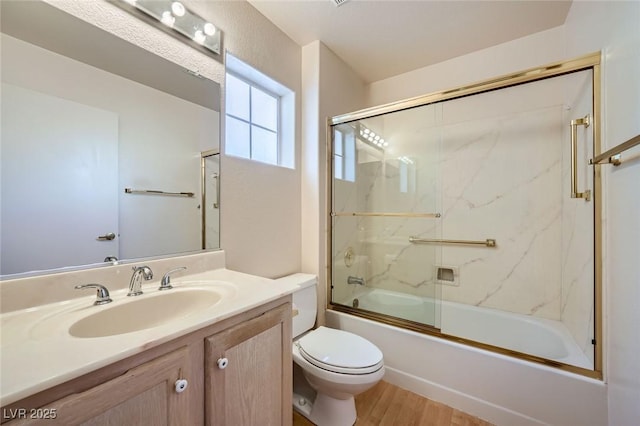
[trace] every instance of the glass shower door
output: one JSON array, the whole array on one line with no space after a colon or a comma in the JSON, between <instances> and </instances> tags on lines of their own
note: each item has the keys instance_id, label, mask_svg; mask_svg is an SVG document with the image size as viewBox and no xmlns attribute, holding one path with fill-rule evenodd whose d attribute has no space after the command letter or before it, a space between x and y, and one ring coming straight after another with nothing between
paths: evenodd
<instances>
[{"instance_id":1,"label":"glass shower door","mask_svg":"<svg viewBox=\"0 0 640 426\"><path fill-rule=\"evenodd\" d=\"M442 333L586 368L593 368L594 358L594 225L593 172L587 162L593 155L593 131L581 123L593 115L592 104L591 71L582 71L442 103L442 161L441 186L443 194L442 231L448 238L492 238L497 242L495 249L474 250L463 246L443 246L442 263L459 267L460 285L442 287ZM572 150L571 132L575 135L576 149Z\"/></svg>"},{"instance_id":2,"label":"glass shower door","mask_svg":"<svg viewBox=\"0 0 640 426\"><path fill-rule=\"evenodd\" d=\"M385 316L391 321L397 318L424 326L439 327L439 288L436 284L439 246L411 244L411 238L438 238L440 233L436 159L440 148L440 132L435 126L435 109L432 105L419 108L333 126L332 291L332 303ZM419 129L403 126L409 121L422 123Z\"/></svg>"},{"instance_id":3,"label":"glass shower door","mask_svg":"<svg viewBox=\"0 0 640 426\"><path fill-rule=\"evenodd\" d=\"M398 110L333 125L331 240L331 303L346 311L528 359L547 360L585 370L597 369L597 323L596 295L598 291L597 211L601 202L596 176L587 159L592 158L598 140L594 140L594 70L584 69L555 76Z\"/></svg>"}]
</instances>

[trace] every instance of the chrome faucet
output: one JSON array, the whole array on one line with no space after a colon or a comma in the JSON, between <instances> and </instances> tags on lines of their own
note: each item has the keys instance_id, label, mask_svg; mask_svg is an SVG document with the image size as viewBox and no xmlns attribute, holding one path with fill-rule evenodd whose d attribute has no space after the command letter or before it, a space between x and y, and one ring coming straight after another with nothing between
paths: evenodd
<instances>
[{"instance_id":1,"label":"chrome faucet","mask_svg":"<svg viewBox=\"0 0 640 426\"><path fill-rule=\"evenodd\" d=\"M348 284L355 284L364 286L365 285L365 281L364 278L351 276L348 276L347 283Z\"/></svg>"},{"instance_id":2,"label":"chrome faucet","mask_svg":"<svg viewBox=\"0 0 640 426\"><path fill-rule=\"evenodd\" d=\"M97 291L97 298L93 305L101 305L106 304L112 302L108 289L104 285L96 284L92 283L92 284L77 285L73 288L78 289L95 288Z\"/></svg>"},{"instance_id":3,"label":"chrome faucet","mask_svg":"<svg viewBox=\"0 0 640 426\"><path fill-rule=\"evenodd\" d=\"M161 284L158 290L167 290L173 288L173 287L170 283L170 274L179 271L188 269L185 267L179 267L174 269L170 270L166 273L164 275L161 280Z\"/></svg>"},{"instance_id":4,"label":"chrome faucet","mask_svg":"<svg viewBox=\"0 0 640 426\"><path fill-rule=\"evenodd\" d=\"M141 276L147 281L153 279L153 273L151 269L147 266L142 266L138 267L134 266L132 275L127 296L137 296L143 294L141 287L142 283Z\"/></svg>"}]
</instances>

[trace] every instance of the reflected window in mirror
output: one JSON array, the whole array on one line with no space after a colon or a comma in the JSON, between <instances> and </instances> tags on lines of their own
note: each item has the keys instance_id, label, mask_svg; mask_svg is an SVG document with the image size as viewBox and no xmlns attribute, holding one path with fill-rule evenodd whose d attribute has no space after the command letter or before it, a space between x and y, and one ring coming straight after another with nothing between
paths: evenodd
<instances>
[{"instance_id":1,"label":"reflected window in mirror","mask_svg":"<svg viewBox=\"0 0 640 426\"><path fill-rule=\"evenodd\" d=\"M355 140L355 136L353 130L350 126L342 126L342 128L338 127L334 128L334 177L337 179L355 182L356 159Z\"/></svg>"},{"instance_id":2,"label":"reflected window in mirror","mask_svg":"<svg viewBox=\"0 0 640 426\"><path fill-rule=\"evenodd\" d=\"M227 65L225 97L226 109L225 154L290 168L294 168L294 139L295 97L294 92L247 64L227 53Z\"/></svg>"}]
</instances>

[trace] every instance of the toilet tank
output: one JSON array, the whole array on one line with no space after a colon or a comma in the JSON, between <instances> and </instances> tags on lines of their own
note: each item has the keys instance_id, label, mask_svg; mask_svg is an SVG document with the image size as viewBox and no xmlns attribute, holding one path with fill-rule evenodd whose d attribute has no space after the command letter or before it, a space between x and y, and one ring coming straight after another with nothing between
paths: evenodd
<instances>
[{"instance_id":1,"label":"toilet tank","mask_svg":"<svg viewBox=\"0 0 640 426\"><path fill-rule=\"evenodd\" d=\"M278 281L283 280L287 280L287 282L296 284L299 288L292 293L293 305L293 309L299 312L293 317L292 324L292 334L294 338L311 329L315 324L317 312L317 276L310 274L297 273L279 279Z\"/></svg>"}]
</instances>

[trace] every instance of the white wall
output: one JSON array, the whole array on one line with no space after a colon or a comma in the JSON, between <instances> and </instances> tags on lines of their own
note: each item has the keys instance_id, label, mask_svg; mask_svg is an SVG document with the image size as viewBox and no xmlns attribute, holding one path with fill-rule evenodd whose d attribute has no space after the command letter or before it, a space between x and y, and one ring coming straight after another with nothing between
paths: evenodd
<instances>
[{"instance_id":1,"label":"white wall","mask_svg":"<svg viewBox=\"0 0 640 426\"><path fill-rule=\"evenodd\" d=\"M548 63L565 59L562 40L564 32L563 26L551 29L496 46L479 51L372 83L369 87L367 106L373 106L461 86Z\"/></svg>"},{"instance_id":2,"label":"white wall","mask_svg":"<svg viewBox=\"0 0 640 426\"><path fill-rule=\"evenodd\" d=\"M303 73L304 89L303 93L304 139L302 187L304 192L302 200L303 234L302 256L303 272L318 274L318 289L319 323L323 323L323 312L326 305L326 220L327 202L326 198L327 130L327 118L361 108L365 98L365 85L362 79L329 49L322 42L315 41L303 47Z\"/></svg>"}]
</instances>

